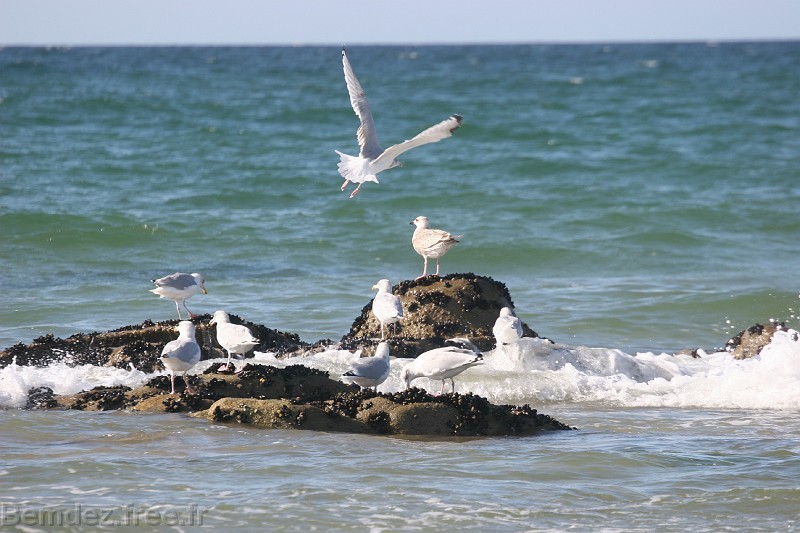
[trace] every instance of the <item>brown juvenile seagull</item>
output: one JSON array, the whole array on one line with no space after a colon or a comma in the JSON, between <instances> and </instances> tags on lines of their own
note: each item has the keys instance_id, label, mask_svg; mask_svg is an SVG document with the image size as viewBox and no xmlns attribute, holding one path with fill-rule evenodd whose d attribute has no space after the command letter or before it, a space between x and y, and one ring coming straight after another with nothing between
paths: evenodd
<instances>
[{"instance_id":1,"label":"brown juvenile seagull","mask_svg":"<svg viewBox=\"0 0 800 533\"><path fill-rule=\"evenodd\" d=\"M412 237L412 245L415 251L424 258L424 266L422 275L416 279L419 279L427 275L427 266L429 258L436 259L436 271L435 275L439 277L439 258L446 254L449 249L459 242L460 235L454 236L445 231L437 229L430 229L427 217L423 216L418 216L410 224L417 226Z\"/></svg>"},{"instance_id":2,"label":"brown juvenile seagull","mask_svg":"<svg viewBox=\"0 0 800 533\"><path fill-rule=\"evenodd\" d=\"M360 125L357 131L357 139L361 150L357 157L334 150L340 157L338 168L340 174L345 180L340 190L344 191L350 182L359 184L349 197L354 198L365 181L378 183L377 174L385 170L403 165L396 158L403 153L418 146L435 142L451 136L453 131L460 127L462 117L456 114L441 122L423 131L411 139L384 149L379 144L374 122L366 96L353 71L343 48L342 55L344 74L352 106L360 121Z\"/></svg>"}]
</instances>

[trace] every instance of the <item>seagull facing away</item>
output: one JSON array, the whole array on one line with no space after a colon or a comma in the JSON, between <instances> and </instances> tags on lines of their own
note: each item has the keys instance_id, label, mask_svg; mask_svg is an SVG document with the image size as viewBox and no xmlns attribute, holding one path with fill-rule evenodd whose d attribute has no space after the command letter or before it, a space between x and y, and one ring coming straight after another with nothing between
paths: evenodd
<instances>
[{"instance_id":1,"label":"seagull facing away","mask_svg":"<svg viewBox=\"0 0 800 533\"><path fill-rule=\"evenodd\" d=\"M510 344L522 338L523 334L522 324L520 319L514 315L513 311L508 307L503 307L500 311L499 316L496 320L492 330L495 338L497 347Z\"/></svg>"},{"instance_id":2,"label":"seagull facing away","mask_svg":"<svg viewBox=\"0 0 800 533\"><path fill-rule=\"evenodd\" d=\"M385 332L388 325L395 323L403 318L403 312L402 305L398 297L392 294L392 287L389 279L382 279L372 287L373 291L377 288L378 292L372 302L372 311L380 323L381 329L381 340L386 339Z\"/></svg>"},{"instance_id":3,"label":"seagull facing away","mask_svg":"<svg viewBox=\"0 0 800 533\"><path fill-rule=\"evenodd\" d=\"M449 249L459 242L460 235L454 236L445 231L437 229L430 229L427 217L423 216L418 216L410 224L417 226L412 237L412 245L415 251L424 258L424 263L423 274L416 279L424 278L427 274L428 258L436 259L436 271L435 275L439 277L439 258L446 254Z\"/></svg>"},{"instance_id":4,"label":"seagull facing away","mask_svg":"<svg viewBox=\"0 0 800 533\"><path fill-rule=\"evenodd\" d=\"M358 158L335 150L340 157L338 168L340 174L345 180L340 190L344 191L350 182L359 184L349 197L354 198L365 181L378 182L377 175L382 171L402 165L396 158L403 153L415 147L439 141L452 135L453 131L460 127L462 117L456 114L441 122L423 131L411 139L392 146L384 150L379 143L371 111L364 92L343 49L342 55L344 75L352 107L361 122L356 134L360 150Z\"/></svg>"},{"instance_id":5,"label":"seagull facing away","mask_svg":"<svg viewBox=\"0 0 800 533\"><path fill-rule=\"evenodd\" d=\"M231 362L232 354L243 356L260 343L259 339L255 338L250 329L243 325L235 324L231 323L229 314L222 310L218 310L214 314L208 326L215 325L216 329L217 340L224 350L229 354L226 363L217 369L221 371L226 371L230 365L237 366ZM243 366L234 372L239 373L245 367Z\"/></svg>"},{"instance_id":6,"label":"seagull facing away","mask_svg":"<svg viewBox=\"0 0 800 533\"><path fill-rule=\"evenodd\" d=\"M386 380L390 373L390 351L389 344L385 342L381 342L376 349L375 356L363 358L357 360L350 364L349 370L342 375L343 380L356 384L363 388L373 387L375 388Z\"/></svg>"},{"instance_id":7,"label":"seagull facing away","mask_svg":"<svg viewBox=\"0 0 800 533\"><path fill-rule=\"evenodd\" d=\"M195 393L190 386L186 373L199 362L201 355L201 350L195 339L195 325L189 321L180 321L177 327L179 334L177 339L169 342L164 346L160 358L164 365L170 372L172 390L170 394L175 394L175 372L183 372L183 378L186 385L186 391L191 394Z\"/></svg>"},{"instance_id":8,"label":"seagull facing away","mask_svg":"<svg viewBox=\"0 0 800 533\"><path fill-rule=\"evenodd\" d=\"M401 372L401 380L406 384L406 388L410 388L412 380L422 377L442 381L441 393L444 393L447 378L451 381L452 391L455 392L455 386L453 378L472 366L483 364L483 357L481 353L469 340L462 338L454 338L447 341L459 343L467 347L447 346L426 351L404 367Z\"/></svg>"},{"instance_id":9,"label":"seagull facing away","mask_svg":"<svg viewBox=\"0 0 800 533\"><path fill-rule=\"evenodd\" d=\"M194 318L195 315L191 313L185 303L185 300L195 295L199 289L205 294L209 294L204 285L204 278L198 273L188 274L179 272L158 279L150 280L157 286L149 291L163 298L175 301L176 306L179 316L179 320L183 320L180 309L179 302L182 303L190 318Z\"/></svg>"}]
</instances>

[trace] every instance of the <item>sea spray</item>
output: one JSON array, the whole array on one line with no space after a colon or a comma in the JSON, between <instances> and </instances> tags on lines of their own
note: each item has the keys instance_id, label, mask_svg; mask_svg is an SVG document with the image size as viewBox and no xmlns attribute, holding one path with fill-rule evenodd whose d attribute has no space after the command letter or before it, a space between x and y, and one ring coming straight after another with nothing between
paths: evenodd
<instances>
[{"instance_id":1,"label":"sea spray","mask_svg":"<svg viewBox=\"0 0 800 533\"><path fill-rule=\"evenodd\" d=\"M620 407L690 407L709 408L800 409L800 342L796 331L776 332L772 341L757 357L737 361L724 351L697 356L646 352L633 355L614 349L553 344L537 339L522 338L518 346L506 346L485 353L485 365L469 369L458 377L456 392L478 394L498 404L586 403ZM72 394L98 386L140 386L163 371L148 374L137 370L83 365L72 367L62 362L45 368L13 365L0 370L0 405L4 407L25 407L30 388L49 387L58 395ZM356 356L348 351L334 349L301 357L278 359L268 353L257 353L245 363L283 367L298 364L325 371L338 380ZM396 392L405 387L398 376L410 359L392 358L390 377L378 388L379 392ZM441 384L421 378L414 385L435 392ZM195 372L220 363L223 359L201 361Z\"/></svg>"}]
</instances>

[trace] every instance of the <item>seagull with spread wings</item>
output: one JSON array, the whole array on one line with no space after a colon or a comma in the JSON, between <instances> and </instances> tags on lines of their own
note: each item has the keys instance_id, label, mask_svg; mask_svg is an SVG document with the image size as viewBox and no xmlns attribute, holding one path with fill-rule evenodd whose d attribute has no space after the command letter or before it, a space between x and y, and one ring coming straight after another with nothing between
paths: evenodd
<instances>
[{"instance_id":1,"label":"seagull with spread wings","mask_svg":"<svg viewBox=\"0 0 800 533\"><path fill-rule=\"evenodd\" d=\"M357 157L334 151L341 157L337 168L345 181L341 188L343 192L350 182L359 184L350 195L352 199L359 191L364 182L370 181L378 183L377 175L382 171L402 165L396 158L403 153L418 146L439 141L450 136L461 125L462 117L456 114L441 122L423 131L411 139L392 146L384 150L379 143L371 111L364 92L343 49L342 55L344 74L352 106L360 121L357 136L360 152Z\"/></svg>"}]
</instances>

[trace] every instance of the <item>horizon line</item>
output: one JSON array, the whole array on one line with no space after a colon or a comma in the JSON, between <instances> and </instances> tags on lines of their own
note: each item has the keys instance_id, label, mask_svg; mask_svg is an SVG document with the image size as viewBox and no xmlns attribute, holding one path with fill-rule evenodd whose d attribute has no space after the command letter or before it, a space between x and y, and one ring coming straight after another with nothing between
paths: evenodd
<instances>
[{"instance_id":1,"label":"horizon line","mask_svg":"<svg viewBox=\"0 0 800 533\"><path fill-rule=\"evenodd\" d=\"M800 42L800 37L766 37L764 38L733 38L717 39L713 38L655 39L579 40L517 41L430 41L408 42L399 41L381 42L359 42L346 45L350 47L440 46L514 46L537 45L547 46L564 45L633 45L656 44L702 44L711 45L734 44L781 43ZM248 41L236 42L171 42L167 41L145 42L99 42L62 43L20 42L0 43L0 48L35 48L148 47L334 47L341 48L342 43L318 42L252 42Z\"/></svg>"}]
</instances>

